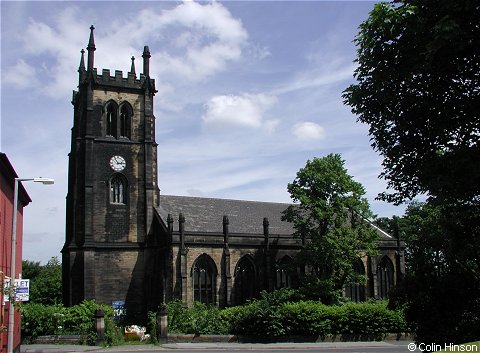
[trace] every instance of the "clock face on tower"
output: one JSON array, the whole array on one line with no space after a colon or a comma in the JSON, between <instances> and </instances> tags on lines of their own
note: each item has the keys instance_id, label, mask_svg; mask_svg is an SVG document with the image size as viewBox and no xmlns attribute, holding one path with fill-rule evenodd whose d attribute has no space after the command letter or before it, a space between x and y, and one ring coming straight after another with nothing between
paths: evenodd
<instances>
[{"instance_id":1,"label":"clock face on tower","mask_svg":"<svg viewBox=\"0 0 480 353\"><path fill-rule=\"evenodd\" d=\"M114 155L110 160L110 165L113 170L118 172L123 170L125 168L126 164L125 160L122 156Z\"/></svg>"}]
</instances>

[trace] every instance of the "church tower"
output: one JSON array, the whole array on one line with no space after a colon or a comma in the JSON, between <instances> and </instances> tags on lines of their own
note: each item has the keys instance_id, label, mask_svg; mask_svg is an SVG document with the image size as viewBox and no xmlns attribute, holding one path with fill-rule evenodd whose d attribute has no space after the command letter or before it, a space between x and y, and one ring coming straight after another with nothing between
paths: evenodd
<instances>
[{"instance_id":1,"label":"church tower","mask_svg":"<svg viewBox=\"0 0 480 353\"><path fill-rule=\"evenodd\" d=\"M145 274L145 245L147 237L152 231L153 212L159 201L159 191L157 181L157 145L155 141L155 118L153 114L153 99L156 92L154 80L150 78L149 66L150 54L148 46L143 47L143 73L136 75L134 56L131 60L131 69L126 78L117 69L112 76L109 69L103 69L100 75L94 65L95 43L93 26L91 26L87 52L87 66L85 67L85 52L82 48L79 69L78 91L73 92L72 104L74 108L73 127L71 131L71 150L69 154L68 191L66 202L66 238L62 252L64 305L74 305L85 299L94 299L98 302L109 304L114 301L125 302L126 309L132 308L131 316L143 316L141 303L145 300L144 278Z\"/></svg>"}]
</instances>

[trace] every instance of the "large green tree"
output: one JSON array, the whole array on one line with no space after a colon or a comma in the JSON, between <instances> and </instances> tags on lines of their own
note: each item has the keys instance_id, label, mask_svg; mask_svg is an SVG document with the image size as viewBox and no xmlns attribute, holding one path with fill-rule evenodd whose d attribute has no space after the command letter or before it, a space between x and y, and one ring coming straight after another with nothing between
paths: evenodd
<instances>
[{"instance_id":1,"label":"large green tree","mask_svg":"<svg viewBox=\"0 0 480 353\"><path fill-rule=\"evenodd\" d=\"M382 199L397 203L412 199L422 194L429 195L425 205L411 204L403 221L403 232L407 245L408 274L403 287L403 304L407 304L410 322L416 330L417 339L424 342L449 343L478 339L480 331L480 165L478 161L480 154L480 2L471 0L406 0L397 2L376 4L368 19L362 23L355 41L358 47L356 78L357 82L344 91L344 100L358 116L360 122L368 124L373 147L384 157L382 176L391 192L380 195Z\"/></svg>"},{"instance_id":2,"label":"large green tree","mask_svg":"<svg viewBox=\"0 0 480 353\"><path fill-rule=\"evenodd\" d=\"M399 203L423 193L459 202L479 202L480 186L480 100L480 6L478 1L466 0L406 0L401 2L376 4L368 19L360 25L360 31L356 38L358 67L355 72L356 83L346 89L343 96L345 103L351 106L359 121L368 124L373 147L384 156L382 177L387 180L388 186L394 193L383 194L382 198Z\"/></svg>"},{"instance_id":3,"label":"large green tree","mask_svg":"<svg viewBox=\"0 0 480 353\"><path fill-rule=\"evenodd\" d=\"M28 260L22 260L22 278L33 280L40 274L42 267L40 262Z\"/></svg>"},{"instance_id":4,"label":"large green tree","mask_svg":"<svg viewBox=\"0 0 480 353\"><path fill-rule=\"evenodd\" d=\"M294 203L284 213L283 219L292 223L295 229L295 235L305 239L305 246L298 259L312 271L311 276L307 276L303 284L312 289L311 294L321 299L325 302L332 302L346 283L357 279L353 269L353 263L364 254L373 254L376 250L378 236L369 223L372 216L363 186L350 176L344 166L344 162L339 154L331 154L321 158L315 158L307 162L305 167L299 170L294 181L288 185L288 190Z\"/></svg>"},{"instance_id":5,"label":"large green tree","mask_svg":"<svg viewBox=\"0 0 480 353\"><path fill-rule=\"evenodd\" d=\"M28 261L22 261L23 271L22 276L27 279L30 279L30 302L49 305L54 304L60 304L62 301L62 270L60 262L56 257L52 257L47 263L46 265L42 265L38 262Z\"/></svg>"},{"instance_id":6,"label":"large green tree","mask_svg":"<svg viewBox=\"0 0 480 353\"><path fill-rule=\"evenodd\" d=\"M417 339L422 342L451 343L467 342L477 340L480 335L480 248L475 234L480 226L480 215L475 208L455 205L439 205L432 202L421 203L413 202L408 206L405 216L396 220L401 236L406 242L406 277L394 295L391 304L404 307L407 318L416 332Z\"/></svg>"}]
</instances>

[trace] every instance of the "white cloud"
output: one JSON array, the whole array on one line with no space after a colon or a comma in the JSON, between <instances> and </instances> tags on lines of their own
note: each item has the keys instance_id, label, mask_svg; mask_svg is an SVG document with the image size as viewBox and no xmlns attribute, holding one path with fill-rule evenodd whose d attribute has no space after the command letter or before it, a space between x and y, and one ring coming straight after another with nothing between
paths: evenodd
<instances>
[{"instance_id":1,"label":"white cloud","mask_svg":"<svg viewBox=\"0 0 480 353\"><path fill-rule=\"evenodd\" d=\"M55 185L47 187L31 184L26 187L34 202L26 208L24 232L24 258L45 261L59 253L64 241L65 201L72 117L71 92L77 85L80 50L87 46L90 24L95 25L95 65L98 69L123 70L124 76L130 68L130 57L135 55L137 74L142 72L142 48L148 44L151 52L150 71L156 82L155 108L159 182L162 193L285 202L290 202L286 186L308 159L334 152L342 154L355 178L366 186L371 201L385 186L376 176L382 171L377 155L371 150L366 126L355 124L355 118L341 102L341 91L352 79L355 48L351 41L357 31L357 26L369 12L352 11L352 4L315 2L290 2L299 16L292 16L281 2L256 2L246 6L232 2L173 2L169 1L127 2L7 2L2 7L5 23L2 30L2 91L3 146L19 175L55 177ZM340 26L336 13L354 13L358 21L349 21L347 26ZM395 213L391 206L373 202L374 210L382 216ZM300 124L296 125L297 139L293 134L293 124L322 116L321 124ZM338 6L334 16L325 17L324 7ZM7 88L13 86L29 89L28 93ZM328 138L329 144L322 143L322 138ZM106 14L113 20L104 22ZM231 128L218 130L217 125ZM328 137L322 127L328 127ZM32 115L32 107L39 107Z\"/></svg>"},{"instance_id":2,"label":"white cloud","mask_svg":"<svg viewBox=\"0 0 480 353\"><path fill-rule=\"evenodd\" d=\"M264 123L264 127L268 134L269 133L273 133L276 128L280 123L280 120L278 119L272 119L270 120L266 120Z\"/></svg>"},{"instance_id":3,"label":"white cloud","mask_svg":"<svg viewBox=\"0 0 480 353\"><path fill-rule=\"evenodd\" d=\"M269 48L265 46L261 46L257 44L252 43L248 48L250 55L261 60L272 56L272 54L269 49Z\"/></svg>"},{"instance_id":4,"label":"white cloud","mask_svg":"<svg viewBox=\"0 0 480 353\"><path fill-rule=\"evenodd\" d=\"M36 72L35 68L28 64L23 60L19 59L17 63L12 67L7 70L3 73L3 79L4 83L10 84L17 88L22 89L35 87L38 83L36 76Z\"/></svg>"},{"instance_id":5,"label":"white cloud","mask_svg":"<svg viewBox=\"0 0 480 353\"><path fill-rule=\"evenodd\" d=\"M298 123L294 125L292 131L295 136L300 140L319 140L325 138L325 129L317 123L311 122L301 122L303 123Z\"/></svg>"},{"instance_id":6,"label":"white cloud","mask_svg":"<svg viewBox=\"0 0 480 353\"><path fill-rule=\"evenodd\" d=\"M241 58L243 48L247 46L248 35L240 20L234 18L223 5L215 2L208 3L184 2L170 9L157 10L155 6L140 11L124 20L118 20L98 25L95 32L95 41L97 49L95 53L95 66L99 69L110 68L112 76L115 69L122 69L124 73L130 70L130 55L136 56L137 72L141 72L141 52L144 45L149 45L152 54L151 63L151 75L159 79L157 85L166 87L171 93L170 98L174 98L172 87L178 88L182 84L195 83L225 70L228 62L237 60ZM29 61L42 60L37 65L38 69L27 71L25 61L23 67L17 66L9 70L23 68L21 79L25 79L27 74L36 75L36 79L42 83L42 88L39 92L48 96L65 99L59 92L70 95L71 89L76 86L76 72L80 59L80 49L86 47L88 39L90 23L83 21L80 9L74 5L59 9L58 15L52 23L31 17L25 30L19 33L25 54ZM26 88L24 81L18 80L17 87Z\"/></svg>"},{"instance_id":7,"label":"white cloud","mask_svg":"<svg viewBox=\"0 0 480 353\"><path fill-rule=\"evenodd\" d=\"M261 158L253 157L258 148L243 143L241 147L229 146L224 143L219 143L214 141L206 144L188 148L181 148L179 152L175 150L176 158L170 157L172 153L167 153L163 160L170 166L176 168L178 163L177 159L182 159L181 166L183 173L172 173L172 168L160 169L160 177L166 186L161 190L165 194L173 194L214 197L229 198L235 197L235 193L244 188L252 188L266 181L269 186L274 179L278 186L278 179L282 179L290 173L287 165L278 165L272 162L270 158ZM280 197L286 198L285 182L275 192L282 195L271 196L265 200L276 200ZM242 157L234 157L228 151L236 148L243 149ZM163 147L168 151L175 151L174 145L169 143ZM249 199L254 199L259 196L250 195ZM212 182L212 175L215 175L215 183ZM187 152L190 148L192 153ZM232 145L236 144L232 140Z\"/></svg>"},{"instance_id":8,"label":"white cloud","mask_svg":"<svg viewBox=\"0 0 480 353\"><path fill-rule=\"evenodd\" d=\"M317 87L327 86L353 78L352 77L356 66L349 63L342 67L332 67L332 71L324 69L319 71L315 69L302 72L285 84L274 90L274 94L287 94L299 90L316 88Z\"/></svg>"},{"instance_id":9,"label":"white cloud","mask_svg":"<svg viewBox=\"0 0 480 353\"><path fill-rule=\"evenodd\" d=\"M212 97L205 105L205 112L202 118L205 124L219 126L239 126L253 128L259 128L265 125L267 130L271 130L276 123L273 121L264 122L263 114L276 103L277 100L275 96L264 94L244 94L240 95L223 95Z\"/></svg>"},{"instance_id":10,"label":"white cloud","mask_svg":"<svg viewBox=\"0 0 480 353\"><path fill-rule=\"evenodd\" d=\"M246 35L240 21L233 19L229 11L220 3L214 2L202 4L197 2L190 1L186 1L171 10L166 10L162 12L162 17L158 24L147 22L155 27L159 27L174 24L179 24L199 30L206 30L214 34L219 38L223 40L227 40L236 39L242 42Z\"/></svg>"},{"instance_id":11,"label":"white cloud","mask_svg":"<svg viewBox=\"0 0 480 353\"><path fill-rule=\"evenodd\" d=\"M145 22L146 30L152 31L152 22L154 27L153 31L158 30L163 44L169 43L175 50L173 55L171 51L163 51L152 54L152 59L157 63L160 77L173 75L193 82L198 81L224 70L228 61L236 61L241 57L242 49L247 43L248 35L241 22L233 17L223 5L215 2L204 4L193 2L184 2L173 9L164 11L153 21Z\"/></svg>"}]
</instances>

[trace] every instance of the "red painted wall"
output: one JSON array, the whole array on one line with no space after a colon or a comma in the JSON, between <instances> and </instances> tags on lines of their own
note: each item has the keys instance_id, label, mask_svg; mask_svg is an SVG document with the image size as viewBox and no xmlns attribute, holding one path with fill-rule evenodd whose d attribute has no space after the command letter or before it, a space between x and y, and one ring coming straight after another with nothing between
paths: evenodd
<instances>
[{"instance_id":1,"label":"red painted wall","mask_svg":"<svg viewBox=\"0 0 480 353\"><path fill-rule=\"evenodd\" d=\"M11 248L13 217L13 208L14 178L18 177L5 154L0 153L0 263L1 279L11 274ZM15 278L22 272L22 254L23 232L23 207L27 205L31 201L23 186L19 188L19 195L17 215L17 232ZM10 303L4 303L2 294L0 301L0 352L5 353L7 350L7 332ZM14 351L19 349L21 339L20 330L20 314L16 310L14 324Z\"/></svg>"}]
</instances>

